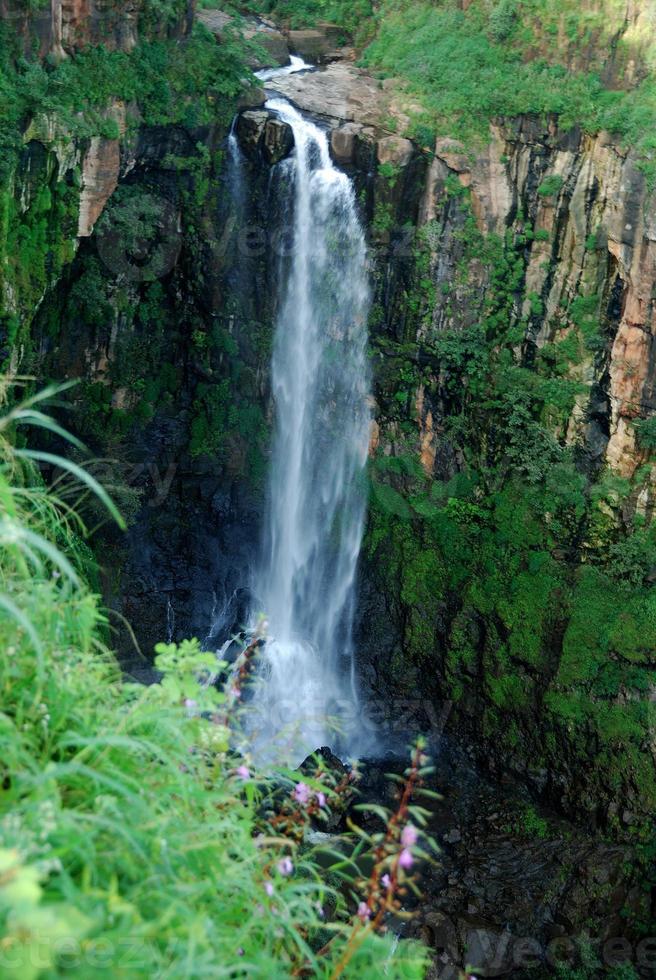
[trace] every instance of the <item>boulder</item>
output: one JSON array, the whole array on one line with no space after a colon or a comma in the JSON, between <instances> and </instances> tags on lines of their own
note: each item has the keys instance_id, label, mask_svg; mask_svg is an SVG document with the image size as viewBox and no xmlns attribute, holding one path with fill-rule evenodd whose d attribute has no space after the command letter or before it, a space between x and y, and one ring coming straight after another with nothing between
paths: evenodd
<instances>
[{"instance_id":1,"label":"boulder","mask_svg":"<svg viewBox=\"0 0 656 980\"><path fill-rule=\"evenodd\" d=\"M379 165L390 164L400 168L406 167L414 155L414 148L411 141L404 138L393 136L389 136L378 141L377 146L377 158Z\"/></svg>"},{"instance_id":2,"label":"boulder","mask_svg":"<svg viewBox=\"0 0 656 980\"><path fill-rule=\"evenodd\" d=\"M259 147L269 115L266 111L256 110L248 110L240 115L237 122L236 131L240 146L246 155L253 159L257 158Z\"/></svg>"},{"instance_id":3,"label":"boulder","mask_svg":"<svg viewBox=\"0 0 656 980\"><path fill-rule=\"evenodd\" d=\"M363 128L358 124L352 123L348 123L331 131L330 147L332 156L335 162L339 165L346 165L355 163L357 137Z\"/></svg>"},{"instance_id":4,"label":"boulder","mask_svg":"<svg viewBox=\"0 0 656 980\"><path fill-rule=\"evenodd\" d=\"M287 42L283 34L278 30L268 25L252 20L247 20L246 25L242 32L245 39L256 43L264 49L263 56L253 55L247 60L250 68L256 70L273 65L286 65L289 61L289 50ZM233 21L232 15L221 10L202 10L197 13L197 18L215 37L220 42L224 40L226 31Z\"/></svg>"},{"instance_id":5,"label":"boulder","mask_svg":"<svg viewBox=\"0 0 656 980\"><path fill-rule=\"evenodd\" d=\"M303 30L289 30L289 46L293 53L297 54L309 63L320 64L326 61L333 53L334 45L324 30L317 29L313 30L307 29Z\"/></svg>"},{"instance_id":6,"label":"boulder","mask_svg":"<svg viewBox=\"0 0 656 980\"><path fill-rule=\"evenodd\" d=\"M351 41L351 36L344 28L339 25L323 21L317 25L319 30L325 35L332 45L336 47L343 44Z\"/></svg>"},{"instance_id":7,"label":"boulder","mask_svg":"<svg viewBox=\"0 0 656 980\"><path fill-rule=\"evenodd\" d=\"M294 137L292 128L287 124L276 118L269 118L264 128L264 134L262 147L265 159L271 165L276 164L290 153L294 145Z\"/></svg>"},{"instance_id":8,"label":"boulder","mask_svg":"<svg viewBox=\"0 0 656 980\"><path fill-rule=\"evenodd\" d=\"M221 40L226 29L233 19L231 15L221 10L202 10L197 13L197 20L204 25L210 32L214 34L217 40Z\"/></svg>"}]
</instances>

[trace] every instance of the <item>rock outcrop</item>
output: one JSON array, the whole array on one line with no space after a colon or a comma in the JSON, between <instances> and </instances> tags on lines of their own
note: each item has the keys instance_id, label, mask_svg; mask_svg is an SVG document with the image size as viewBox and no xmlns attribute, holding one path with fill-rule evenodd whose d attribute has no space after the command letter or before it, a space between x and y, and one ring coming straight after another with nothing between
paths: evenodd
<instances>
[{"instance_id":1,"label":"rock outcrop","mask_svg":"<svg viewBox=\"0 0 656 980\"><path fill-rule=\"evenodd\" d=\"M348 63L339 62L329 65L324 71L299 75L291 75L275 79L267 85L288 99L301 110L310 114L324 117L337 123L354 123L362 126L383 129L388 109L388 98L379 83L365 72Z\"/></svg>"},{"instance_id":2,"label":"rock outcrop","mask_svg":"<svg viewBox=\"0 0 656 980\"><path fill-rule=\"evenodd\" d=\"M250 110L240 114L237 125L237 134L245 154L253 161L261 160L268 165L274 165L290 153L294 145L294 137L291 127L277 118L274 113L263 110Z\"/></svg>"},{"instance_id":3,"label":"rock outcrop","mask_svg":"<svg viewBox=\"0 0 656 980\"><path fill-rule=\"evenodd\" d=\"M566 312L578 295L599 296L599 317L605 316L601 305L613 296L617 321L607 369L607 434L603 438L593 412L576 410L569 427L570 440L586 433L595 452L600 452L611 467L622 476L632 476L645 459L637 446L632 422L656 410L653 370L655 353L656 315L652 294L656 270L656 232L650 206L651 195L644 176L631 153L620 149L606 132L593 137L577 132L561 132L555 123L545 127L533 119L491 126L488 146L473 159L453 140L438 139L426 189L422 220L429 223L437 216L436 189L451 174L470 190L473 210L482 232L503 235L521 212L535 232L526 270L525 294L539 297L540 313L531 310L531 300L526 298L520 314L531 321L527 341L539 348L572 328ZM581 380L597 392L605 368L590 362L580 370ZM441 330L449 323L439 302L433 314L434 327Z\"/></svg>"},{"instance_id":4,"label":"rock outcrop","mask_svg":"<svg viewBox=\"0 0 656 980\"><path fill-rule=\"evenodd\" d=\"M155 12L148 10L149 0L76 0L49 0L44 4L26 4L21 0L0 0L0 20L11 25L16 36L22 39L26 56L31 57L36 53L41 57L50 56L62 58L87 46L101 43L111 50L130 51L139 41L141 17L149 15L149 34L154 31L162 36L181 37L190 31L193 22L196 0L179 0L177 18L170 20L158 18Z\"/></svg>"}]
</instances>

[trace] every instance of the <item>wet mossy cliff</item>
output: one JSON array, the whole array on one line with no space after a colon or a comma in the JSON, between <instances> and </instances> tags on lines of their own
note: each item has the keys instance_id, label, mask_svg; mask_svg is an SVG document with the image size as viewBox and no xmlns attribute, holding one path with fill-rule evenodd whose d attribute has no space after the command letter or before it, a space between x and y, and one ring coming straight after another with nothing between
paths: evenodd
<instances>
[{"instance_id":1,"label":"wet mossy cliff","mask_svg":"<svg viewBox=\"0 0 656 980\"><path fill-rule=\"evenodd\" d=\"M500 775L510 770L524 777L537 793L594 825L629 832L654 807L654 572L652 430L654 403L653 327L654 243L652 195L635 163L606 137L559 131L557 123L525 118L493 124L488 148L473 160L451 141L440 139L427 166L410 262L378 264L378 297L372 333L378 412L372 463L372 501L361 605L363 624L379 624L367 659L372 685L380 692L389 688L453 701L449 726L470 733L484 762Z\"/></svg>"},{"instance_id":2,"label":"wet mossy cliff","mask_svg":"<svg viewBox=\"0 0 656 980\"><path fill-rule=\"evenodd\" d=\"M391 132L382 88L347 65L327 68L317 90L303 77L280 89L330 127L333 156L354 178L371 245L372 284L371 351L376 419L370 460L371 508L361 567L358 646L363 686L380 702L395 697L451 706L446 730L466 738L496 774L518 773L537 794L583 822L650 843L649 816L656 802L653 669L656 663L656 567L653 526L655 221L651 190L634 158L608 134L592 135L529 116L492 122L488 142L474 152L449 139L408 141ZM148 20L148 4L130 6L131 33L103 27L98 12L58 40L45 32L17 70L13 130L3 129L2 358L11 371L47 379L80 378L69 420L98 457L97 469L131 520L126 537L101 526L94 537L116 642L133 674L147 666L154 641L170 636L218 634L240 622L261 519L271 420L268 371L284 216L277 213L273 165L292 148L288 134L270 118L244 84L246 56L238 41L193 28L188 4L171 4L170 20ZM225 140L233 115L241 106L239 162ZM110 52L88 46L106 35L114 38ZM144 653L142 662L122 618L128 620ZM103 518L88 512L91 528Z\"/></svg>"},{"instance_id":3,"label":"wet mossy cliff","mask_svg":"<svg viewBox=\"0 0 656 980\"><path fill-rule=\"evenodd\" d=\"M99 510L84 514L90 527L101 524L93 538L115 643L135 673L148 672L154 643L168 636L210 629L213 611L239 584L257 537L267 441L266 384L258 378L269 359L271 314L265 288L244 290L239 319L232 309L237 216L223 178L226 136L241 99L257 102L248 65L254 56L237 36L218 41L193 19L193 3L84 4L75 23L68 4L62 4L66 30L53 38L49 14L56 18L55 4L34 11L31 21L11 9L2 20L4 69L9 84L7 124L2 134L3 197L1 355L5 370L46 380L79 380L67 396L66 420L97 457L94 469L116 498L131 525L127 536L111 531Z\"/></svg>"}]
</instances>

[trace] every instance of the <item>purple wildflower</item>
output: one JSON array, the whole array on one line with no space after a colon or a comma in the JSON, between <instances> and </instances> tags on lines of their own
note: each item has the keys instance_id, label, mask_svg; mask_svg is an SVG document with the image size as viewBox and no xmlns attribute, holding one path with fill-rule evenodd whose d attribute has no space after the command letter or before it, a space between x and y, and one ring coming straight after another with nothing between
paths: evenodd
<instances>
[{"instance_id":1,"label":"purple wildflower","mask_svg":"<svg viewBox=\"0 0 656 980\"><path fill-rule=\"evenodd\" d=\"M371 915L371 911L368 905L363 901L359 903L357 914L363 923L368 921Z\"/></svg>"},{"instance_id":2,"label":"purple wildflower","mask_svg":"<svg viewBox=\"0 0 656 980\"><path fill-rule=\"evenodd\" d=\"M241 765L236 769L236 774L241 780L246 781L250 779L250 771L247 766Z\"/></svg>"},{"instance_id":3,"label":"purple wildflower","mask_svg":"<svg viewBox=\"0 0 656 980\"><path fill-rule=\"evenodd\" d=\"M295 786L293 795L295 800L299 803L303 805L307 804L310 798L310 791L307 785L301 782Z\"/></svg>"},{"instance_id":4,"label":"purple wildflower","mask_svg":"<svg viewBox=\"0 0 656 980\"><path fill-rule=\"evenodd\" d=\"M293 872L293 863L289 857L285 857L280 860L277 866L280 874L284 876L290 876Z\"/></svg>"},{"instance_id":5,"label":"purple wildflower","mask_svg":"<svg viewBox=\"0 0 656 980\"><path fill-rule=\"evenodd\" d=\"M391 884L391 880L389 874L385 873L381 878L381 882L382 886L386 889L390 889L389 888Z\"/></svg>"},{"instance_id":6,"label":"purple wildflower","mask_svg":"<svg viewBox=\"0 0 656 980\"><path fill-rule=\"evenodd\" d=\"M322 792L318 792L317 797L317 801L320 808L326 808L326 795Z\"/></svg>"},{"instance_id":7,"label":"purple wildflower","mask_svg":"<svg viewBox=\"0 0 656 980\"><path fill-rule=\"evenodd\" d=\"M418 837L418 830L411 824L407 824L404 828L401 835L401 842L404 848L408 848L413 846L417 843Z\"/></svg>"},{"instance_id":8,"label":"purple wildflower","mask_svg":"<svg viewBox=\"0 0 656 980\"><path fill-rule=\"evenodd\" d=\"M406 848L401 851L399 858L399 864L402 868L407 870L412 867L413 863L413 857L410 850Z\"/></svg>"},{"instance_id":9,"label":"purple wildflower","mask_svg":"<svg viewBox=\"0 0 656 980\"><path fill-rule=\"evenodd\" d=\"M273 896L275 889L273 883L270 881L266 881L264 884L264 888L268 896L271 897Z\"/></svg>"}]
</instances>

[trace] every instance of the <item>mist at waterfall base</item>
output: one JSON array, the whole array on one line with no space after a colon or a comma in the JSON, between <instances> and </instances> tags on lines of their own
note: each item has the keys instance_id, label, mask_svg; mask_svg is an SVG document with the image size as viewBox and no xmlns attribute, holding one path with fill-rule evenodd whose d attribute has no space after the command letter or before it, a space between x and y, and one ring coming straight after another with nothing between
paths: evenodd
<instances>
[{"instance_id":1,"label":"mist at waterfall base","mask_svg":"<svg viewBox=\"0 0 656 980\"><path fill-rule=\"evenodd\" d=\"M315 749L328 744L342 757L359 755L372 748L372 733L366 724L354 672L352 630L355 583L366 510L365 468L370 430L367 320L370 300L365 237L359 222L353 184L331 161L326 134L281 98L268 101L265 106L293 129L295 144L292 154L274 167L269 193L276 196L276 212L284 217L290 244L278 258L276 282L278 304L271 369L275 422L261 558L252 583L251 634L265 618L264 640L245 721L253 755L260 761L297 765ZM238 166L236 143L231 139L229 159Z\"/></svg>"}]
</instances>

